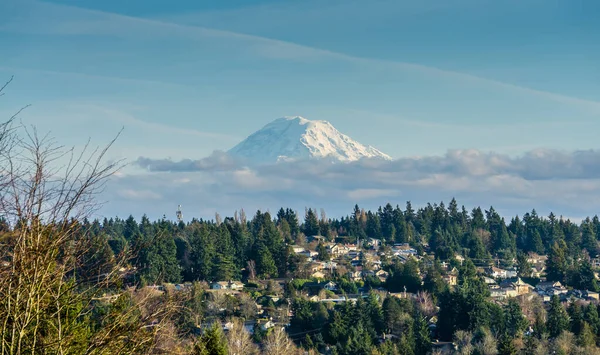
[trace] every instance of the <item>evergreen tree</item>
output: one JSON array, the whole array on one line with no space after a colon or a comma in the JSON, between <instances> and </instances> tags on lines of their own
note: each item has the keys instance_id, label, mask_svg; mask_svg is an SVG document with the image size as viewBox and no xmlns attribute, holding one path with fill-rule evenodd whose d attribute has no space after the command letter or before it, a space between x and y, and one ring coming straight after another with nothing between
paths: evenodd
<instances>
[{"instance_id":1,"label":"evergreen tree","mask_svg":"<svg viewBox=\"0 0 600 355\"><path fill-rule=\"evenodd\" d=\"M547 318L546 327L551 337L555 338L561 334L561 333L569 328L569 318L567 313L562 305L558 296L554 295L551 299L548 313Z\"/></svg>"},{"instance_id":2,"label":"evergreen tree","mask_svg":"<svg viewBox=\"0 0 600 355\"><path fill-rule=\"evenodd\" d=\"M516 355L519 353L515 345L513 339L515 339L511 337L507 334L503 334L499 339L498 344L498 354L501 355Z\"/></svg>"},{"instance_id":3,"label":"evergreen tree","mask_svg":"<svg viewBox=\"0 0 600 355\"><path fill-rule=\"evenodd\" d=\"M547 259L546 262L546 267L547 279L550 281L559 281L566 284L566 278L568 267L566 256L566 244L561 239L553 244Z\"/></svg>"},{"instance_id":4,"label":"evergreen tree","mask_svg":"<svg viewBox=\"0 0 600 355\"><path fill-rule=\"evenodd\" d=\"M267 279L277 275L277 268L274 260L268 248L263 245L259 245L257 252L257 259L256 263L257 275L262 278Z\"/></svg>"},{"instance_id":5,"label":"evergreen tree","mask_svg":"<svg viewBox=\"0 0 600 355\"><path fill-rule=\"evenodd\" d=\"M528 325L527 321L523 315L519 303L514 299L512 297L504 307L504 330L508 337L512 339L517 337L521 335Z\"/></svg>"},{"instance_id":6,"label":"evergreen tree","mask_svg":"<svg viewBox=\"0 0 600 355\"><path fill-rule=\"evenodd\" d=\"M316 212L309 208L306 215L304 223L304 234L307 236L312 236L319 235L320 233L320 229L319 222L317 217Z\"/></svg>"},{"instance_id":7,"label":"evergreen tree","mask_svg":"<svg viewBox=\"0 0 600 355\"><path fill-rule=\"evenodd\" d=\"M581 247L587 250L590 255L595 256L598 250L598 244L595 233L593 229L593 226L591 222L587 222L582 224L581 228L582 232L581 241Z\"/></svg>"},{"instance_id":8,"label":"evergreen tree","mask_svg":"<svg viewBox=\"0 0 600 355\"><path fill-rule=\"evenodd\" d=\"M576 303L574 299L572 299L567 309L568 314L570 319L570 331L577 336L581 333L582 328L584 320L583 319L583 314L580 306Z\"/></svg>"},{"instance_id":9,"label":"evergreen tree","mask_svg":"<svg viewBox=\"0 0 600 355\"><path fill-rule=\"evenodd\" d=\"M591 329L594 334L599 334L600 330L600 318L598 314L597 307L593 304L591 303L586 306L584 313L584 319L589 325Z\"/></svg>"},{"instance_id":10,"label":"evergreen tree","mask_svg":"<svg viewBox=\"0 0 600 355\"><path fill-rule=\"evenodd\" d=\"M596 345L596 335L593 331L589 324L587 322L583 322L581 328L577 341L578 345L585 348L586 347L592 347Z\"/></svg>"},{"instance_id":11,"label":"evergreen tree","mask_svg":"<svg viewBox=\"0 0 600 355\"><path fill-rule=\"evenodd\" d=\"M328 261L330 260L330 256L328 252L326 247L321 243L319 243L317 247L318 257L319 260L324 261Z\"/></svg>"},{"instance_id":12,"label":"evergreen tree","mask_svg":"<svg viewBox=\"0 0 600 355\"><path fill-rule=\"evenodd\" d=\"M227 341L224 335L219 322L215 322L211 327L207 329L194 346L194 355L227 355L228 353Z\"/></svg>"},{"instance_id":13,"label":"evergreen tree","mask_svg":"<svg viewBox=\"0 0 600 355\"><path fill-rule=\"evenodd\" d=\"M413 326L414 336L413 334L415 344L414 349L415 354L427 354L431 350L432 344L431 346L430 332L426 321L424 316L419 312L414 313L414 328Z\"/></svg>"},{"instance_id":14,"label":"evergreen tree","mask_svg":"<svg viewBox=\"0 0 600 355\"><path fill-rule=\"evenodd\" d=\"M530 264L527 259L527 254L520 252L517 256L518 277L527 278L531 277L532 273L532 269Z\"/></svg>"},{"instance_id":15,"label":"evergreen tree","mask_svg":"<svg viewBox=\"0 0 600 355\"><path fill-rule=\"evenodd\" d=\"M207 225L202 225L200 226L195 226L189 238L190 242L191 252L190 258L191 272L195 280L208 280L212 279L213 269L213 262L216 255L215 246L210 237L209 231Z\"/></svg>"},{"instance_id":16,"label":"evergreen tree","mask_svg":"<svg viewBox=\"0 0 600 355\"><path fill-rule=\"evenodd\" d=\"M429 292L432 296L437 297L446 290L448 286L444 281L440 272L434 267L430 267L427 271L423 280L423 289Z\"/></svg>"},{"instance_id":17,"label":"evergreen tree","mask_svg":"<svg viewBox=\"0 0 600 355\"><path fill-rule=\"evenodd\" d=\"M236 275L236 266L233 260L234 254L234 248L232 244L231 236L225 224L221 224L217 229L214 234L216 249L216 254L213 263L212 279L216 281L228 281L234 279Z\"/></svg>"},{"instance_id":18,"label":"evergreen tree","mask_svg":"<svg viewBox=\"0 0 600 355\"><path fill-rule=\"evenodd\" d=\"M597 291L598 287L594 271L588 259L585 259L579 263L577 267L572 270L570 280L570 285L571 285L578 289L584 290Z\"/></svg>"},{"instance_id":19,"label":"evergreen tree","mask_svg":"<svg viewBox=\"0 0 600 355\"><path fill-rule=\"evenodd\" d=\"M540 234L538 230L536 229L531 232L528 241L527 249L541 255L544 253L544 245Z\"/></svg>"}]
</instances>

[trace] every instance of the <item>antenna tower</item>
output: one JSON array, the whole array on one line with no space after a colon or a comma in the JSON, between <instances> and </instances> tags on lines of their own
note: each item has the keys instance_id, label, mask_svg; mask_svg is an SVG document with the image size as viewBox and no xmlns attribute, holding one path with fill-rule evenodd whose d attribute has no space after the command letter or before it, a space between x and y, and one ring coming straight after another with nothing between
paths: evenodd
<instances>
[{"instance_id":1,"label":"antenna tower","mask_svg":"<svg viewBox=\"0 0 600 355\"><path fill-rule=\"evenodd\" d=\"M176 211L176 215L178 222L181 222L183 218L181 209L181 205L178 205L178 210Z\"/></svg>"}]
</instances>

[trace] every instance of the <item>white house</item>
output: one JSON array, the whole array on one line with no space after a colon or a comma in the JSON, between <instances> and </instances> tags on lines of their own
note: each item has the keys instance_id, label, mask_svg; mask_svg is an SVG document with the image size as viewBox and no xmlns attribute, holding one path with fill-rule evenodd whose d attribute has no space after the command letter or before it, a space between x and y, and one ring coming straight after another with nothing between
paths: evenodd
<instances>
[{"instance_id":1,"label":"white house","mask_svg":"<svg viewBox=\"0 0 600 355\"><path fill-rule=\"evenodd\" d=\"M318 252L315 251L305 250L297 254L305 256L309 259L313 258L314 257L318 256Z\"/></svg>"},{"instance_id":2,"label":"white house","mask_svg":"<svg viewBox=\"0 0 600 355\"><path fill-rule=\"evenodd\" d=\"M292 245L291 247L294 253L298 254L299 253L303 252L305 249L306 248L296 245Z\"/></svg>"},{"instance_id":3,"label":"white house","mask_svg":"<svg viewBox=\"0 0 600 355\"><path fill-rule=\"evenodd\" d=\"M244 288L244 284L238 281L220 281L218 282L213 282L211 285L211 289L216 290L241 290Z\"/></svg>"}]
</instances>

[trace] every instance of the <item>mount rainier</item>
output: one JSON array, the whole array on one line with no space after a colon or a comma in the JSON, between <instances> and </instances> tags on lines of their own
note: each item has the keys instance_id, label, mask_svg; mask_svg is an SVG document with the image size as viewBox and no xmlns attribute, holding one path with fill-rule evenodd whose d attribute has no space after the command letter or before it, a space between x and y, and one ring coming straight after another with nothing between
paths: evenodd
<instances>
[{"instance_id":1,"label":"mount rainier","mask_svg":"<svg viewBox=\"0 0 600 355\"><path fill-rule=\"evenodd\" d=\"M309 120L299 116L283 117L275 120L256 132L228 151L231 156L237 157L257 163L272 163L282 161L313 159L329 159L335 161L350 162L365 158L373 158L387 160L391 160L391 157L370 146L366 146L341 133L327 121Z\"/></svg>"}]
</instances>

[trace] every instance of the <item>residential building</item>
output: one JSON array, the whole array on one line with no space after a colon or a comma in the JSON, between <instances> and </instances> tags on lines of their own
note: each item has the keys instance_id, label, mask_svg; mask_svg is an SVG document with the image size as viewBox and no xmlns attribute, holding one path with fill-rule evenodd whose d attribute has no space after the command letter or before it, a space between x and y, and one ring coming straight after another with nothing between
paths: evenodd
<instances>
[{"instance_id":1,"label":"residential building","mask_svg":"<svg viewBox=\"0 0 600 355\"><path fill-rule=\"evenodd\" d=\"M298 254L304 251L305 249L304 247L296 245L292 245L291 247L294 253Z\"/></svg>"}]
</instances>

